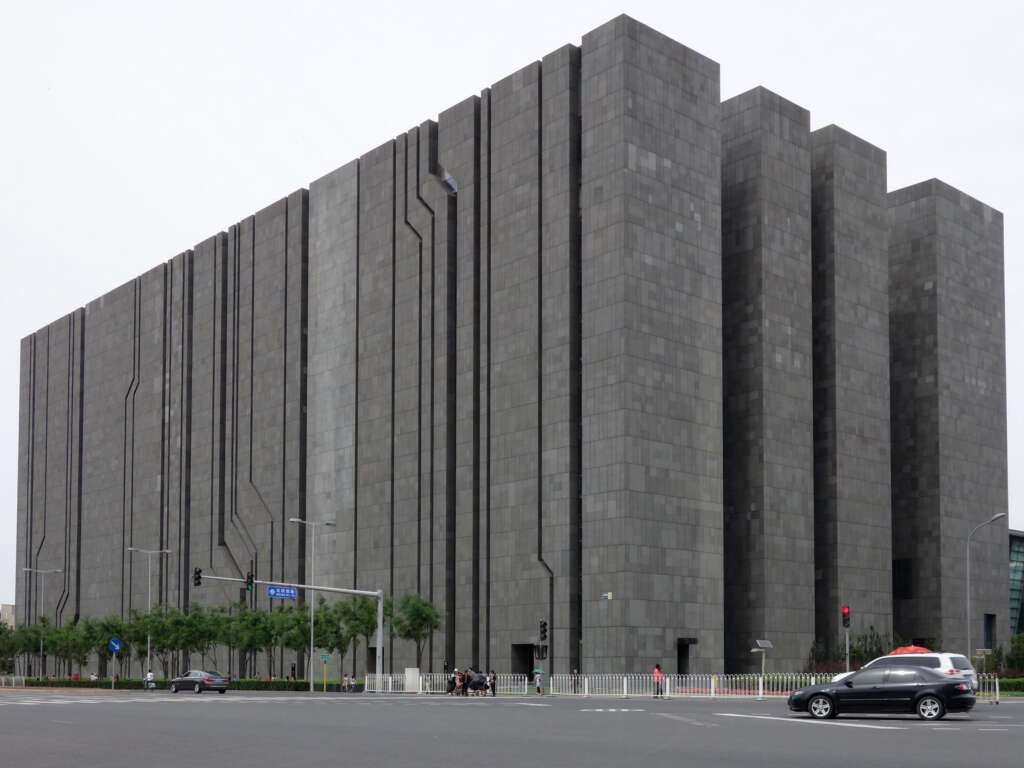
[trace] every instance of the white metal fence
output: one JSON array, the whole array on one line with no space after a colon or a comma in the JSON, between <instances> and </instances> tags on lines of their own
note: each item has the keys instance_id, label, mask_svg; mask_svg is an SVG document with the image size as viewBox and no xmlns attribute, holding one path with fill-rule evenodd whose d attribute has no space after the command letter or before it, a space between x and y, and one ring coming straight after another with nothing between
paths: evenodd
<instances>
[{"instance_id":1,"label":"white metal fence","mask_svg":"<svg viewBox=\"0 0 1024 768\"><path fill-rule=\"evenodd\" d=\"M996 674L978 674L978 688L976 691L976 697L981 701L998 704L1000 700L999 679Z\"/></svg>"},{"instance_id":2,"label":"white metal fence","mask_svg":"<svg viewBox=\"0 0 1024 768\"><path fill-rule=\"evenodd\" d=\"M9 687L25 687L25 680L24 676L0 676L0 688Z\"/></svg>"},{"instance_id":3,"label":"white metal fence","mask_svg":"<svg viewBox=\"0 0 1024 768\"><path fill-rule=\"evenodd\" d=\"M831 676L805 673L777 673L763 676L753 674L727 675L698 674L690 675L664 675L659 685L651 674L632 674L622 675L612 674L590 675L557 674L552 676L550 682L550 691L552 695L589 696L649 697L657 695L668 697L680 696L696 696L717 697L786 696L799 687L827 681Z\"/></svg>"},{"instance_id":4,"label":"white metal fence","mask_svg":"<svg viewBox=\"0 0 1024 768\"><path fill-rule=\"evenodd\" d=\"M366 676L365 692L391 694L399 693L428 694L444 694L448 692L448 675L441 673L420 673L418 686L411 686L406 673L398 674L371 674ZM528 676L519 674L497 674L496 695L523 695L527 694Z\"/></svg>"},{"instance_id":5,"label":"white metal fence","mask_svg":"<svg viewBox=\"0 0 1024 768\"><path fill-rule=\"evenodd\" d=\"M785 697L798 688L828 682L833 675L829 673L770 673L763 676L756 674L720 674L664 675L660 690L651 674L555 674L544 680L546 693L559 696L628 697L722 697L748 698L755 697ZM406 673L385 675L367 675L365 690L369 693L399 693L444 694L448 692L448 676L443 673L420 673L418 686L411 689ZM526 675L498 674L497 679L497 694L524 696L535 690ZM979 674L976 695L980 701L999 703L999 680L995 674ZM20 680L24 686L24 678L0 678L0 686L5 681Z\"/></svg>"}]
</instances>

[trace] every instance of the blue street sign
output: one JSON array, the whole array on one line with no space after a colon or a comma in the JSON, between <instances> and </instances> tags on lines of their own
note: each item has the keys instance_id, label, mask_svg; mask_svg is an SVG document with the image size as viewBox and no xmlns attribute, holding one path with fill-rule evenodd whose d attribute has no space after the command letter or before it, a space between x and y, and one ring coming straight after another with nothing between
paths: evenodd
<instances>
[{"instance_id":1,"label":"blue street sign","mask_svg":"<svg viewBox=\"0 0 1024 768\"><path fill-rule=\"evenodd\" d=\"M297 599L297 588L287 586L271 585L267 585L267 597L271 599Z\"/></svg>"},{"instance_id":2,"label":"blue street sign","mask_svg":"<svg viewBox=\"0 0 1024 768\"><path fill-rule=\"evenodd\" d=\"M120 652L121 648L121 639L114 637L109 640L108 647L111 653L116 653Z\"/></svg>"}]
</instances>

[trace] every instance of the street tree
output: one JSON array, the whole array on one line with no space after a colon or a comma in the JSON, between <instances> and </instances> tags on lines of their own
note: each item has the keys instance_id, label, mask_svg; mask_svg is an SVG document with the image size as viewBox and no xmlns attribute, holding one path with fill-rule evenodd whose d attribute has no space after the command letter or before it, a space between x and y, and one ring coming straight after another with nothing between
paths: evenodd
<instances>
[{"instance_id":1,"label":"street tree","mask_svg":"<svg viewBox=\"0 0 1024 768\"><path fill-rule=\"evenodd\" d=\"M392 623L393 632L396 637L413 642L416 648L416 662L419 669L422 665L422 656L424 647L432 632L436 631L440 624L440 615L433 603L416 594L405 594L398 600L393 612Z\"/></svg>"}]
</instances>

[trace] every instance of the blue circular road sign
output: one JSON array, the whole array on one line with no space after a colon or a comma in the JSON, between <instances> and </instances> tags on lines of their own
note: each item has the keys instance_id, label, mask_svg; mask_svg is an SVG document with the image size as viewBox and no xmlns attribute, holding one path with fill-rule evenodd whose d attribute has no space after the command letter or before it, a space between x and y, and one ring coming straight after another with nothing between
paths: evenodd
<instances>
[{"instance_id":1,"label":"blue circular road sign","mask_svg":"<svg viewBox=\"0 0 1024 768\"><path fill-rule=\"evenodd\" d=\"M121 649L121 642L119 638L114 637L109 640L108 646L109 650L113 653L118 653Z\"/></svg>"}]
</instances>

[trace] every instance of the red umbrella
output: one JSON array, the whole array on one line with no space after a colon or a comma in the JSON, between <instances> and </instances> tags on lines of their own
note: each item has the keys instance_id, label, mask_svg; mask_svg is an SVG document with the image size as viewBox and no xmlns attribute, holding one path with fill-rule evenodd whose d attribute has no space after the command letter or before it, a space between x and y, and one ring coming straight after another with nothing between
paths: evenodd
<instances>
[{"instance_id":1,"label":"red umbrella","mask_svg":"<svg viewBox=\"0 0 1024 768\"><path fill-rule=\"evenodd\" d=\"M924 647L913 645L904 646L893 649L888 655L910 654L923 653L931 653L930 649Z\"/></svg>"}]
</instances>

